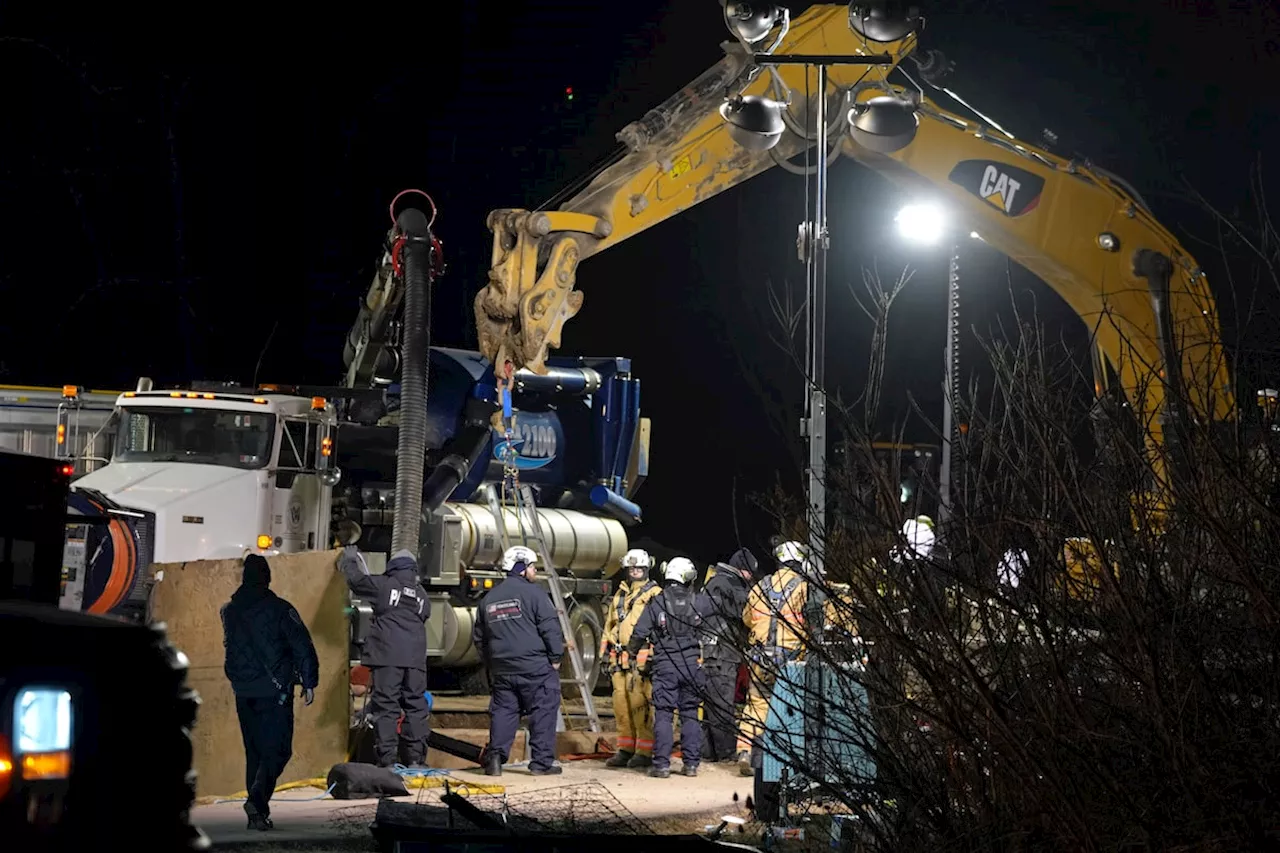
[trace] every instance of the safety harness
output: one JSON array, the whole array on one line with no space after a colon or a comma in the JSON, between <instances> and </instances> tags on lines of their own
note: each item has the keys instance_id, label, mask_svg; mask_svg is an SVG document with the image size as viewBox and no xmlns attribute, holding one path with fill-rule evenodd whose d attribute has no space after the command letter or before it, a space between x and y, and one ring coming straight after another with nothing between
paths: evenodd
<instances>
[{"instance_id":1,"label":"safety harness","mask_svg":"<svg viewBox=\"0 0 1280 853\"><path fill-rule=\"evenodd\" d=\"M629 598L624 595L618 596L615 610L617 619L620 625L627 613L638 599L650 590L657 587L657 583L649 579L642 587L642 588Z\"/></svg>"},{"instance_id":2,"label":"safety harness","mask_svg":"<svg viewBox=\"0 0 1280 853\"><path fill-rule=\"evenodd\" d=\"M636 592L629 597L621 590L616 598L615 611L617 622L620 627L627 614L639 599L650 590L658 587L654 581L649 580ZM625 647L610 640L607 652L605 671L609 674L627 670L630 662Z\"/></svg>"},{"instance_id":3,"label":"safety harness","mask_svg":"<svg viewBox=\"0 0 1280 853\"><path fill-rule=\"evenodd\" d=\"M696 635L702 623L702 618L697 612L691 595L678 607L672 605L672 589L664 589L663 594L663 608L659 611L657 621L657 630L662 634L674 637L692 635ZM677 618L674 625L669 626L667 616L669 612Z\"/></svg>"},{"instance_id":4,"label":"safety harness","mask_svg":"<svg viewBox=\"0 0 1280 853\"><path fill-rule=\"evenodd\" d=\"M781 648L778 644L778 621L782 610L804 578L797 573L781 590L775 588L773 578L769 579L764 586L764 593L770 609L770 616L766 642L752 647L752 658L758 661L764 658L776 660L790 659L798 656L800 650Z\"/></svg>"}]
</instances>

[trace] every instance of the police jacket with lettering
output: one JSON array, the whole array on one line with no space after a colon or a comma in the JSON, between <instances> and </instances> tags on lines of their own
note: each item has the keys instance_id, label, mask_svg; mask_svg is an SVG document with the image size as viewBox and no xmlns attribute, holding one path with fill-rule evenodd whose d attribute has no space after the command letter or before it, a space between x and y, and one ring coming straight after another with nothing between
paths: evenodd
<instances>
[{"instance_id":1,"label":"police jacket with lettering","mask_svg":"<svg viewBox=\"0 0 1280 853\"><path fill-rule=\"evenodd\" d=\"M386 574L372 575L363 557L354 547L347 547L340 558L339 564L354 595L372 606L373 614L372 627L363 645L362 662L365 666L386 666L425 670L427 651L425 624L430 615L430 603L426 589L419 583L416 560L406 553L399 553L388 562Z\"/></svg>"},{"instance_id":2,"label":"police jacket with lettering","mask_svg":"<svg viewBox=\"0 0 1280 853\"><path fill-rule=\"evenodd\" d=\"M564 653L564 637L554 605L547 590L521 576L511 576L489 591L481 602L472 634L473 640L492 676L514 675L545 676L554 664L559 663Z\"/></svg>"},{"instance_id":3,"label":"police jacket with lettering","mask_svg":"<svg viewBox=\"0 0 1280 853\"><path fill-rule=\"evenodd\" d=\"M634 656L646 642L652 642L654 647L654 666L677 661L696 665L700 655L700 634L703 621L710 610L710 603L704 593L695 593L690 587L672 582L648 603L640 617L628 643L628 650Z\"/></svg>"},{"instance_id":4,"label":"police jacket with lettering","mask_svg":"<svg viewBox=\"0 0 1280 853\"><path fill-rule=\"evenodd\" d=\"M219 612L223 624L225 656L224 671L236 695L245 698L264 698L291 693L294 685L300 683L304 688L313 689L318 685L318 657L309 633L296 609L264 585L247 584L240 586Z\"/></svg>"}]
</instances>

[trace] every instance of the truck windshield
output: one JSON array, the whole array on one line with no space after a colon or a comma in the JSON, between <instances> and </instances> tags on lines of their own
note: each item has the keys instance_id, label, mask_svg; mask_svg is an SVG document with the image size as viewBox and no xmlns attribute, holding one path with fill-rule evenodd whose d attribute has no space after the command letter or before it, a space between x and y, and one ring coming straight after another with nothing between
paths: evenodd
<instances>
[{"instance_id":1,"label":"truck windshield","mask_svg":"<svg viewBox=\"0 0 1280 853\"><path fill-rule=\"evenodd\" d=\"M157 407L122 409L113 462L170 462L204 464L247 469L261 469L270 462L276 416L264 413L202 408Z\"/></svg>"}]
</instances>

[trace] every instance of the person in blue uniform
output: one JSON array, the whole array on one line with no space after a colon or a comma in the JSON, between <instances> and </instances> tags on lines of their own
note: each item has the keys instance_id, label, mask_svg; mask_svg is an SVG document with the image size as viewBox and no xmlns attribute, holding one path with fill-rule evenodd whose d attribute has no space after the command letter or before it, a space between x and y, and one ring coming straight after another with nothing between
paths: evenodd
<instances>
[{"instance_id":1,"label":"person in blue uniform","mask_svg":"<svg viewBox=\"0 0 1280 853\"><path fill-rule=\"evenodd\" d=\"M279 777L291 758L294 727L294 687L301 683L305 705L311 705L318 682L318 657L310 635L296 608L270 590L271 571L266 558L254 553L244 558L242 584L219 611L224 633L225 662L224 671L233 689L246 759L246 811L249 829L271 830L270 801Z\"/></svg>"},{"instance_id":2,"label":"person in blue uniform","mask_svg":"<svg viewBox=\"0 0 1280 853\"><path fill-rule=\"evenodd\" d=\"M416 768L425 767L430 710L425 694L427 690L427 648L425 624L430 615L430 602L425 587L420 583L416 558L407 550L398 551L389 559L385 574L372 575L362 555L354 545L347 545L338 562L352 593L373 606L372 626L362 651L362 664L370 669L369 713L374 727L376 760L379 766L391 768L403 757L405 765Z\"/></svg>"},{"instance_id":3,"label":"person in blue uniform","mask_svg":"<svg viewBox=\"0 0 1280 853\"><path fill-rule=\"evenodd\" d=\"M561 774L562 768L555 763L556 720L561 698L559 670L564 651L564 638L557 612L546 589L536 584L536 553L526 546L513 546L504 553L503 567L508 577L486 594L479 607L472 637L489 673L491 693L489 742L483 756L485 775L500 776L509 755L521 714L529 717L529 772L536 776Z\"/></svg>"},{"instance_id":4,"label":"person in blue uniform","mask_svg":"<svg viewBox=\"0 0 1280 853\"><path fill-rule=\"evenodd\" d=\"M645 643L652 642L654 648L651 666L652 688L655 716L653 764L648 775L665 779L671 775L670 763L674 742L674 711L679 710L681 722L682 775L696 777L701 756L702 725L699 719L699 708L704 690L704 678L701 666L700 634L704 617L710 612L710 604L705 594L695 593L691 585L697 574L694 564L685 557L676 557L667 563L664 572L665 588L647 604L629 640L628 650L633 661Z\"/></svg>"}]
</instances>

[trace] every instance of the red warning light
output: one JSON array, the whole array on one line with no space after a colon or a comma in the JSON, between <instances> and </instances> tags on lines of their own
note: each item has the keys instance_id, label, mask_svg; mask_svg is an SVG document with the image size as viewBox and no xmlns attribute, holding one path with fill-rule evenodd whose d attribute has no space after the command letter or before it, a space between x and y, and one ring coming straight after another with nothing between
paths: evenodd
<instances>
[{"instance_id":1,"label":"red warning light","mask_svg":"<svg viewBox=\"0 0 1280 853\"><path fill-rule=\"evenodd\" d=\"M564 93L566 100L571 101L574 99L574 93L572 87L565 87Z\"/></svg>"},{"instance_id":2,"label":"red warning light","mask_svg":"<svg viewBox=\"0 0 1280 853\"><path fill-rule=\"evenodd\" d=\"M59 467L60 473L64 476L69 476L73 475L74 471L74 466L70 464L65 464Z\"/></svg>"}]
</instances>

